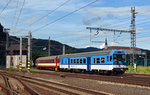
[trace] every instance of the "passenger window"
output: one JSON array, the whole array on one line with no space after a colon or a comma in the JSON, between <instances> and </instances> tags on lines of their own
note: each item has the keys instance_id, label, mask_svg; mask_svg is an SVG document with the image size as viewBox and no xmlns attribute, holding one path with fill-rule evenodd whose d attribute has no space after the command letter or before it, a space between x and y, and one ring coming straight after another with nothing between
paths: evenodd
<instances>
[{"instance_id":1,"label":"passenger window","mask_svg":"<svg viewBox=\"0 0 150 95\"><path fill-rule=\"evenodd\" d=\"M82 59L80 59L80 64L82 64Z\"/></svg>"},{"instance_id":2,"label":"passenger window","mask_svg":"<svg viewBox=\"0 0 150 95\"><path fill-rule=\"evenodd\" d=\"M86 58L84 58L83 61L84 65L86 62Z\"/></svg>"},{"instance_id":3,"label":"passenger window","mask_svg":"<svg viewBox=\"0 0 150 95\"><path fill-rule=\"evenodd\" d=\"M112 56L110 56L110 61L112 61Z\"/></svg>"},{"instance_id":4,"label":"passenger window","mask_svg":"<svg viewBox=\"0 0 150 95\"><path fill-rule=\"evenodd\" d=\"M95 61L95 57L94 60L94 65L96 62Z\"/></svg>"},{"instance_id":5,"label":"passenger window","mask_svg":"<svg viewBox=\"0 0 150 95\"><path fill-rule=\"evenodd\" d=\"M100 58L97 58L97 63L100 63Z\"/></svg>"},{"instance_id":6,"label":"passenger window","mask_svg":"<svg viewBox=\"0 0 150 95\"><path fill-rule=\"evenodd\" d=\"M102 57L101 59L101 63L105 63L105 58Z\"/></svg>"},{"instance_id":7,"label":"passenger window","mask_svg":"<svg viewBox=\"0 0 150 95\"><path fill-rule=\"evenodd\" d=\"M79 59L77 59L77 64L79 64Z\"/></svg>"},{"instance_id":8,"label":"passenger window","mask_svg":"<svg viewBox=\"0 0 150 95\"><path fill-rule=\"evenodd\" d=\"M63 58L61 61L62 65L63 63Z\"/></svg>"},{"instance_id":9,"label":"passenger window","mask_svg":"<svg viewBox=\"0 0 150 95\"><path fill-rule=\"evenodd\" d=\"M74 63L76 63L76 59L74 59Z\"/></svg>"},{"instance_id":10,"label":"passenger window","mask_svg":"<svg viewBox=\"0 0 150 95\"><path fill-rule=\"evenodd\" d=\"M67 58L65 61L65 64L67 64Z\"/></svg>"},{"instance_id":11,"label":"passenger window","mask_svg":"<svg viewBox=\"0 0 150 95\"><path fill-rule=\"evenodd\" d=\"M73 61L71 58L71 63L72 65Z\"/></svg>"},{"instance_id":12,"label":"passenger window","mask_svg":"<svg viewBox=\"0 0 150 95\"><path fill-rule=\"evenodd\" d=\"M109 56L107 56L107 62L109 62Z\"/></svg>"}]
</instances>

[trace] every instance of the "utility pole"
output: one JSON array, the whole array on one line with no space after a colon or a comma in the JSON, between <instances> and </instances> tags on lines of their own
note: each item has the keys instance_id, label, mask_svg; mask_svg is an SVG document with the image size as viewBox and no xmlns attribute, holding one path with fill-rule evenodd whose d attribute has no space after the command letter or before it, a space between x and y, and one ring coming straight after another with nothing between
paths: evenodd
<instances>
[{"instance_id":1,"label":"utility pole","mask_svg":"<svg viewBox=\"0 0 150 95\"><path fill-rule=\"evenodd\" d=\"M30 72L31 66L31 32L28 32L28 72Z\"/></svg>"},{"instance_id":2,"label":"utility pole","mask_svg":"<svg viewBox=\"0 0 150 95\"><path fill-rule=\"evenodd\" d=\"M6 51L8 49L8 45L9 37L8 30L11 30L8 28L4 28L4 32L6 33Z\"/></svg>"},{"instance_id":3,"label":"utility pole","mask_svg":"<svg viewBox=\"0 0 150 95\"><path fill-rule=\"evenodd\" d=\"M22 71L22 37L20 37L20 62L19 67L19 71Z\"/></svg>"},{"instance_id":4,"label":"utility pole","mask_svg":"<svg viewBox=\"0 0 150 95\"><path fill-rule=\"evenodd\" d=\"M48 56L50 56L50 38L49 36L48 45Z\"/></svg>"},{"instance_id":5,"label":"utility pole","mask_svg":"<svg viewBox=\"0 0 150 95\"><path fill-rule=\"evenodd\" d=\"M65 44L63 44L63 55L65 55Z\"/></svg>"},{"instance_id":6,"label":"utility pole","mask_svg":"<svg viewBox=\"0 0 150 95\"><path fill-rule=\"evenodd\" d=\"M137 72L136 71L136 65L135 58L136 58L135 54L136 40L136 35L135 22L135 14L137 14L137 12L135 12L135 7L131 7L131 45L132 55L130 56L131 60L130 66L131 64L131 68L130 72L131 71L133 66L133 71Z\"/></svg>"},{"instance_id":7,"label":"utility pole","mask_svg":"<svg viewBox=\"0 0 150 95\"><path fill-rule=\"evenodd\" d=\"M9 36L8 32L6 32L6 49L7 51L8 47Z\"/></svg>"}]
</instances>

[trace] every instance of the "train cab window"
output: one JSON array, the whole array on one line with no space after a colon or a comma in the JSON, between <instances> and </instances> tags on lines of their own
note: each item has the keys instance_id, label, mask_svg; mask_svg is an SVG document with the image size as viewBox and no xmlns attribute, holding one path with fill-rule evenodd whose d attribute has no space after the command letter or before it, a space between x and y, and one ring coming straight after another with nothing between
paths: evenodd
<instances>
[{"instance_id":1,"label":"train cab window","mask_svg":"<svg viewBox=\"0 0 150 95\"><path fill-rule=\"evenodd\" d=\"M82 59L80 59L80 64L82 64Z\"/></svg>"},{"instance_id":2,"label":"train cab window","mask_svg":"<svg viewBox=\"0 0 150 95\"><path fill-rule=\"evenodd\" d=\"M122 55L122 59L125 60L125 55Z\"/></svg>"},{"instance_id":3,"label":"train cab window","mask_svg":"<svg viewBox=\"0 0 150 95\"><path fill-rule=\"evenodd\" d=\"M112 56L110 56L110 61L112 61Z\"/></svg>"},{"instance_id":4,"label":"train cab window","mask_svg":"<svg viewBox=\"0 0 150 95\"><path fill-rule=\"evenodd\" d=\"M100 64L100 58L96 58L98 64L99 62Z\"/></svg>"},{"instance_id":5,"label":"train cab window","mask_svg":"<svg viewBox=\"0 0 150 95\"><path fill-rule=\"evenodd\" d=\"M109 62L109 56L107 56L107 62Z\"/></svg>"},{"instance_id":6,"label":"train cab window","mask_svg":"<svg viewBox=\"0 0 150 95\"><path fill-rule=\"evenodd\" d=\"M77 59L77 64L79 64L79 59Z\"/></svg>"},{"instance_id":7,"label":"train cab window","mask_svg":"<svg viewBox=\"0 0 150 95\"><path fill-rule=\"evenodd\" d=\"M83 59L83 64L87 63L86 62L86 58Z\"/></svg>"},{"instance_id":8,"label":"train cab window","mask_svg":"<svg viewBox=\"0 0 150 95\"><path fill-rule=\"evenodd\" d=\"M103 56L101 59L101 63L105 63L105 58Z\"/></svg>"},{"instance_id":9,"label":"train cab window","mask_svg":"<svg viewBox=\"0 0 150 95\"><path fill-rule=\"evenodd\" d=\"M71 59L71 65L73 63L73 59Z\"/></svg>"}]
</instances>

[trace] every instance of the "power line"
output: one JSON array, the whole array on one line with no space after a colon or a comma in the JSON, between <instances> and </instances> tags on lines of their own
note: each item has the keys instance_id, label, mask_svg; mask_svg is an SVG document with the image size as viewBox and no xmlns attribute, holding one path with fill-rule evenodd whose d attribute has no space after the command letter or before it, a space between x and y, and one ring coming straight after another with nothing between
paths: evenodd
<instances>
[{"instance_id":1,"label":"power line","mask_svg":"<svg viewBox=\"0 0 150 95\"><path fill-rule=\"evenodd\" d=\"M8 6L11 1L12 0L9 0L4 7L0 13L0 16L3 12Z\"/></svg>"},{"instance_id":2,"label":"power line","mask_svg":"<svg viewBox=\"0 0 150 95\"><path fill-rule=\"evenodd\" d=\"M59 6L57 7L53 10L49 12L49 13L38 19L29 25L30 26L31 26L44 18L53 13L58 9L60 8L70 1L72 0L68 0L66 1Z\"/></svg>"},{"instance_id":3,"label":"power line","mask_svg":"<svg viewBox=\"0 0 150 95\"><path fill-rule=\"evenodd\" d=\"M11 26L13 29L13 25L14 25L17 12L18 4L19 4L19 0L18 0L16 4L16 9L14 15L14 21L12 22L12 26ZM14 34L14 31L13 32Z\"/></svg>"},{"instance_id":4,"label":"power line","mask_svg":"<svg viewBox=\"0 0 150 95\"><path fill-rule=\"evenodd\" d=\"M51 22L46 24L46 25L41 26L41 27L34 30L32 31L34 32L39 30L43 28L56 22L70 15L71 15L76 12L94 3L100 0L96 0L92 2L91 2L84 6L78 9L74 10L74 11L67 14Z\"/></svg>"},{"instance_id":5,"label":"power line","mask_svg":"<svg viewBox=\"0 0 150 95\"><path fill-rule=\"evenodd\" d=\"M22 6L20 10L20 12L17 19L14 29L15 32L15 29L19 21L23 8L25 4L25 0L24 0Z\"/></svg>"}]
</instances>

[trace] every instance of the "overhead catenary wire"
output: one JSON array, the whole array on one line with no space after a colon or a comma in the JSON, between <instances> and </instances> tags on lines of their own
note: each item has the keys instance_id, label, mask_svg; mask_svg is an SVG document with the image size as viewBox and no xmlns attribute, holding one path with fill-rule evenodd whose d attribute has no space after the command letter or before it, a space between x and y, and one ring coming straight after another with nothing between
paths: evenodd
<instances>
[{"instance_id":1,"label":"overhead catenary wire","mask_svg":"<svg viewBox=\"0 0 150 95\"><path fill-rule=\"evenodd\" d=\"M60 8L70 1L72 0L68 0L66 1L59 6L55 8L55 9L51 11L51 9L49 13L43 16L30 24L29 26L31 26L36 23L43 19L49 15L53 13Z\"/></svg>"},{"instance_id":2,"label":"overhead catenary wire","mask_svg":"<svg viewBox=\"0 0 150 95\"><path fill-rule=\"evenodd\" d=\"M16 1L16 7L14 15L14 21L12 23L12 27L13 29L13 24L14 26L16 16L19 3L19 1L20 0Z\"/></svg>"},{"instance_id":3,"label":"overhead catenary wire","mask_svg":"<svg viewBox=\"0 0 150 95\"><path fill-rule=\"evenodd\" d=\"M94 3L100 0L96 0L92 2L91 2L84 6L79 8L80 9L77 9L59 18L49 23L47 23L47 24L40 27L32 31L32 33L38 31L43 28L56 22L70 15L71 15L76 12Z\"/></svg>"},{"instance_id":4,"label":"overhead catenary wire","mask_svg":"<svg viewBox=\"0 0 150 95\"><path fill-rule=\"evenodd\" d=\"M16 28L20 18L21 14L23 10L23 8L25 4L25 0L24 0L21 8L16 22L14 28L14 32Z\"/></svg>"},{"instance_id":5,"label":"overhead catenary wire","mask_svg":"<svg viewBox=\"0 0 150 95\"><path fill-rule=\"evenodd\" d=\"M4 7L0 13L0 17L1 15L8 6L11 1L12 0L9 0Z\"/></svg>"}]
</instances>

